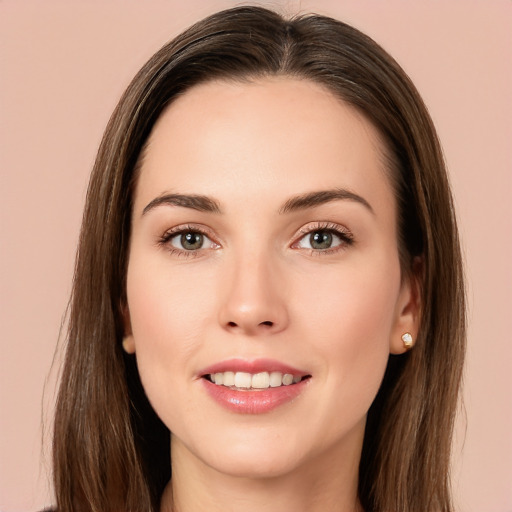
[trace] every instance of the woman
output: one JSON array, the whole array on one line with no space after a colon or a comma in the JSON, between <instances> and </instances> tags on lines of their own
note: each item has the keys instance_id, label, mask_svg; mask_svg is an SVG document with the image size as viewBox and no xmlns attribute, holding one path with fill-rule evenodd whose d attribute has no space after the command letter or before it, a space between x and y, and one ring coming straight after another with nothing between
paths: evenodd
<instances>
[{"instance_id":1,"label":"woman","mask_svg":"<svg viewBox=\"0 0 512 512\"><path fill-rule=\"evenodd\" d=\"M442 155L431 120L415 88L398 65L368 37L340 22L317 15L288 20L266 9L244 7L221 12L198 23L161 49L141 70L123 96L108 125L91 178L80 239L71 308L68 344L55 421L54 464L57 510L237 510L452 511L448 477L451 436L464 352L464 292L458 236Z\"/></svg>"}]
</instances>

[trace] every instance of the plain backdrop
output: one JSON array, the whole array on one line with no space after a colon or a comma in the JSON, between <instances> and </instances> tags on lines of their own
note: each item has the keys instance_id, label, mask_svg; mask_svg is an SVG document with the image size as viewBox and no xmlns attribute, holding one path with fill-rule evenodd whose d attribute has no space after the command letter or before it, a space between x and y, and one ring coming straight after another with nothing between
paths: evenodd
<instances>
[{"instance_id":1,"label":"plain backdrop","mask_svg":"<svg viewBox=\"0 0 512 512\"><path fill-rule=\"evenodd\" d=\"M71 284L75 250L88 177L104 127L122 91L140 66L165 42L193 22L217 10L240 3L226 0L148 1L81 0L53 1L0 0L0 321L0 511L38 510L51 503L49 440L53 402L60 355L52 363ZM258 3L289 13L315 11L342 19L372 36L399 61L412 78L427 103L442 140L456 199L467 269L469 305L469 342L464 391L465 412L458 415L452 479L460 512L511 512L512 508L512 348L510 332L512 312L512 143L511 64L512 2L508 0L348 0L274 1Z\"/></svg>"}]
</instances>

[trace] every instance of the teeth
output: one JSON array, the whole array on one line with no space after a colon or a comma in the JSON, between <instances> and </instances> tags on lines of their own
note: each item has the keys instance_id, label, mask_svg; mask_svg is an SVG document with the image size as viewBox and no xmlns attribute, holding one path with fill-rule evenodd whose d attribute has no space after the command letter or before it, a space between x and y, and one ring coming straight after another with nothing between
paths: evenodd
<instances>
[{"instance_id":1,"label":"teeth","mask_svg":"<svg viewBox=\"0 0 512 512\"><path fill-rule=\"evenodd\" d=\"M275 387L286 386L300 382L303 378L300 376L295 376L291 374L283 374L280 372L261 372L256 374L252 374L244 372L229 372L221 372L210 375L211 381L217 385L223 385L229 387L235 387L241 389L266 389L270 387Z\"/></svg>"},{"instance_id":2,"label":"teeth","mask_svg":"<svg viewBox=\"0 0 512 512\"><path fill-rule=\"evenodd\" d=\"M248 389L251 387L252 381L251 374L243 372L237 372L234 379L235 383L234 382L235 387L240 388Z\"/></svg>"},{"instance_id":3,"label":"teeth","mask_svg":"<svg viewBox=\"0 0 512 512\"><path fill-rule=\"evenodd\" d=\"M263 373L259 373L252 376L252 388L263 389L268 388L269 386L270 381L269 374L266 372L261 372Z\"/></svg>"},{"instance_id":4,"label":"teeth","mask_svg":"<svg viewBox=\"0 0 512 512\"><path fill-rule=\"evenodd\" d=\"M283 374L283 380L282 378L283 385L287 385L285 386L292 384L293 380L293 375L289 374L285 374L284 376Z\"/></svg>"},{"instance_id":5,"label":"teeth","mask_svg":"<svg viewBox=\"0 0 512 512\"><path fill-rule=\"evenodd\" d=\"M233 372L224 372L223 385L228 386L234 386L235 382L235 373Z\"/></svg>"},{"instance_id":6,"label":"teeth","mask_svg":"<svg viewBox=\"0 0 512 512\"><path fill-rule=\"evenodd\" d=\"M279 372L272 372L270 375L269 381L270 387L278 387L282 385L282 374Z\"/></svg>"}]
</instances>

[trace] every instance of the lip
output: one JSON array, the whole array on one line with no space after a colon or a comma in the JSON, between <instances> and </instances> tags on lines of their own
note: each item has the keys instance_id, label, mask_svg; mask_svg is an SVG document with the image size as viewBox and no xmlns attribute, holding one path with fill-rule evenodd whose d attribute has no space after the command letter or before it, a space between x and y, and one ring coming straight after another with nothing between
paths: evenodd
<instances>
[{"instance_id":1,"label":"lip","mask_svg":"<svg viewBox=\"0 0 512 512\"><path fill-rule=\"evenodd\" d=\"M238 372L244 372L254 374L267 371L268 372L280 372L284 374L287 373L303 377L304 376L309 375L309 373L272 359L258 359L250 361L241 359L230 359L214 364L203 369L198 374L199 377L209 374L217 373L221 373L229 371Z\"/></svg>"},{"instance_id":2,"label":"lip","mask_svg":"<svg viewBox=\"0 0 512 512\"><path fill-rule=\"evenodd\" d=\"M211 398L223 407L231 411L242 414L260 414L267 413L297 398L306 388L309 383L310 379L305 379L295 384L257 390L237 390L221 385L217 385L202 377L209 374L231 371L236 372L245 372L253 374L265 371L287 373L303 377L309 375L309 373L274 360L264 359L249 361L238 359L231 359L215 364L203 369L198 376L205 390Z\"/></svg>"}]
</instances>

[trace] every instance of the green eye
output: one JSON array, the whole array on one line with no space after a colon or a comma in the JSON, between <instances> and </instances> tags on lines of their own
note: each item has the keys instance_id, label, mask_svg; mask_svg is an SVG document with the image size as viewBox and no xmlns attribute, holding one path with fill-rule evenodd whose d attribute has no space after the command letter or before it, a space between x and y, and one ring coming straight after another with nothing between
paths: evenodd
<instances>
[{"instance_id":1,"label":"green eye","mask_svg":"<svg viewBox=\"0 0 512 512\"><path fill-rule=\"evenodd\" d=\"M208 232L200 227L188 226L176 226L164 234L159 241L160 245L169 249L172 254L183 256L197 256L208 250L214 250L220 248L220 245L215 242L206 234Z\"/></svg>"},{"instance_id":2,"label":"green eye","mask_svg":"<svg viewBox=\"0 0 512 512\"><path fill-rule=\"evenodd\" d=\"M205 235L200 232L196 231L184 231L175 234L168 239L171 246L177 249L184 251L196 251L204 248L205 244L210 241L210 246L213 246L213 244L209 238Z\"/></svg>"},{"instance_id":3,"label":"green eye","mask_svg":"<svg viewBox=\"0 0 512 512\"><path fill-rule=\"evenodd\" d=\"M349 230L341 226L333 224L325 224L327 225L314 226L310 229L304 228L302 231L303 236L293 245L294 248L305 249L315 252L319 254L323 252L327 254L338 249L343 249L353 244L353 235Z\"/></svg>"},{"instance_id":4,"label":"green eye","mask_svg":"<svg viewBox=\"0 0 512 512\"><path fill-rule=\"evenodd\" d=\"M320 230L322 231L315 231L309 235L309 242L312 249L321 250L332 248L331 247L333 243L333 238L334 238L332 233L328 231Z\"/></svg>"},{"instance_id":5,"label":"green eye","mask_svg":"<svg viewBox=\"0 0 512 512\"><path fill-rule=\"evenodd\" d=\"M179 237L179 243L181 244L181 248L187 250L196 250L202 248L204 241L204 237L201 233L195 232L188 232L182 233ZM173 243L174 247L176 245Z\"/></svg>"}]
</instances>

